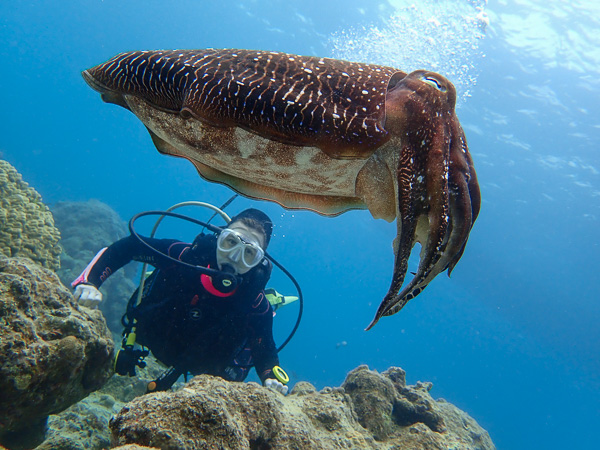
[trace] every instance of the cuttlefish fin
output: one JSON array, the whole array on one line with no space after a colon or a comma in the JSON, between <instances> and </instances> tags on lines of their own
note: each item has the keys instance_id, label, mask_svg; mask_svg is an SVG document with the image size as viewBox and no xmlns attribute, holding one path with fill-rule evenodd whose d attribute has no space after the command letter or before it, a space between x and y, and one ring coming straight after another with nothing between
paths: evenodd
<instances>
[{"instance_id":1,"label":"cuttlefish fin","mask_svg":"<svg viewBox=\"0 0 600 450\"><path fill-rule=\"evenodd\" d=\"M256 183L230 175L194 160L190 160L195 166L201 176L209 181L217 182L228 186L235 191L242 195L256 199L273 201L286 208L295 209L311 210L320 214L330 216L335 216L352 209L363 209L364 206L361 200L357 198L333 196L322 196L306 194L288 191Z\"/></svg>"},{"instance_id":2,"label":"cuttlefish fin","mask_svg":"<svg viewBox=\"0 0 600 450\"><path fill-rule=\"evenodd\" d=\"M376 219L383 219L391 223L396 217L396 192L394 178L387 163L380 153L376 152L367 160L357 175L355 189L357 196L361 198L373 217Z\"/></svg>"},{"instance_id":3,"label":"cuttlefish fin","mask_svg":"<svg viewBox=\"0 0 600 450\"><path fill-rule=\"evenodd\" d=\"M150 129L151 128L146 127L157 150L162 154L173 156L183 157L182 153L175 147L160 137Z\"/></svg>"},{"instance_id":4,"label":"cuttlefish fin","mask_svg":"<svg viewBox=\"0 0 600 450\"><path fill-rule=\"evenodd\" d=\"M190 158L152 131L148 129L153 142L159 152L168 155L186 158L195 166L199 174L206 180L226 185L241 195L261 200L273 201L286 208L295 209L308 209L324 215L335 216L351 209L364 209L364 203L360 198L335 196L314 195L292 192L263 185L231 175Z\"/></svg>"}]
</instances>

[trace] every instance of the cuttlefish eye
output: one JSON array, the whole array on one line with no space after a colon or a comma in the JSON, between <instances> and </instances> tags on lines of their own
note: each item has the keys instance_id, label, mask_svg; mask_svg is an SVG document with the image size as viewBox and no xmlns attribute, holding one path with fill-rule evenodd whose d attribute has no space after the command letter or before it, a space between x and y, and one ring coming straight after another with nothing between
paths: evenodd
<instances>
[{"instance_id":1,"label":"cuttlefish eye","mask_svg":"<svg viewBox=\"0 0 600 450\"><path fill-rule=\"evenodd\" d=\"M421 80L426 83L430 85L438 90L442 92L446 92L447 90L446 86L439 81L439 80L432 76L428 75L421 75Z\"/></svg>"}]
</instances>

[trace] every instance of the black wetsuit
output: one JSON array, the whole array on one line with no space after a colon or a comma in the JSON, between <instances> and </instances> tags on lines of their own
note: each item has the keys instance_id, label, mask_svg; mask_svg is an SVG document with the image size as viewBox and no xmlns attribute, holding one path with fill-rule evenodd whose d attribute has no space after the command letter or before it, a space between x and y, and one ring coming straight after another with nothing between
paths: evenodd
<instances>
[{"instance_id":1,"label":"black wetsuit","mask_svg":"<svg viewBox=\"0 0 600 450\"><path fill-rule=\"evenodd\" d=\"M233 293L226 295L215 289L209 277L159 255L146 247L136 238L130 236L114 243L92 262L74 283L88 282L98 287L114 272L132 260L148 263L157 269L146 279L142 301L131 313L137 322L137 342L149 348L158 360L181 371L196 374L205 373L220 376L229 380L241 381L246 377L248 370L239 368L239 364L247 364L251 358L260 379L273 378L272 368L279 364L276 348L272 334L273 309L264 295L263 290L270 276L271 265L265 258L260 264L243 275L243 280ZM174 258L197 265L216 268L216 236L199 236L194 242L193 250L190 244L167 239L145 239L152 247Z\"/></svg>"}]
</instances>

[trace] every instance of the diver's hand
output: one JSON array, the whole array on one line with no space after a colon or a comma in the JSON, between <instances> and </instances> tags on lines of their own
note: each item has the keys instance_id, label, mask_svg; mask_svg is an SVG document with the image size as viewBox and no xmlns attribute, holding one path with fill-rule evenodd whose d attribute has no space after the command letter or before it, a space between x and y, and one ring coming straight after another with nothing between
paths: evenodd
<instances>
[{"instance_id":1,"label":"diver's hand","mask_svg":"<svg viewBox=\"0 0 600 450\"><path fill-rule=\"evenodd\" d=\"M269 378L267 380L266 378L264 385L268 388L278 392L284 395L286 395L288 391L288 387L284 385L279 381L275 379Z\"/></svg>"},{"instance_id":2,"label":"diver's hand","mask_svg":"<svg viewBox=\"0 0 600 450\"><path fill-rule=\"evenodd\" d=\"M102 293L94 286L90 284L83 284L83 283L76 286L74 293L74 297L80 305L88 307L93 308L97 307L102 300Z\"/></svg>"}]
</instances>

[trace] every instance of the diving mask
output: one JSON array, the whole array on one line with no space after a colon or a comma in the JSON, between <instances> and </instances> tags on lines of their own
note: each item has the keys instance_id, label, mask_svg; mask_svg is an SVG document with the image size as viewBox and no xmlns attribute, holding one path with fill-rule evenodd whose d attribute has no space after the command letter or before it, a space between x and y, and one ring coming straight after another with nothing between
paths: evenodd
<instances>
[{"instance_id":1,"label":"diving mask","mask_svg":"<svg viewBox=\"0 0 600 450\"><path fill-rule=\"evenodd\" d=\"M226 264L231 265L237 273L241 274L245 273L260 263L265 256L264 251L257 242L254 242L249 238L234 229L226 228L219 235L217 242L217 261L220 267Z\"/></svg>"}]
</instances>

